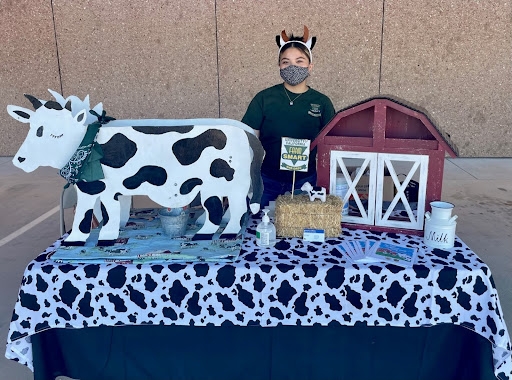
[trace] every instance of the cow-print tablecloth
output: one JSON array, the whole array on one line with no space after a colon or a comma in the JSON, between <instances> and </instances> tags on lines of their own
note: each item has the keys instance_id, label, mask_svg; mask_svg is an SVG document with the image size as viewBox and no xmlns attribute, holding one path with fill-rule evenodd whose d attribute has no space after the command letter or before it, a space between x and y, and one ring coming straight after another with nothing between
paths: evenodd
<instances>
[{"instance_id":1,"label":"cow-print tablecloth","mask_svg":"<svg viewBox=\"0 0 512 380\"><path fill-rule=\"evenodd\" d=\"M457 237L453 250L427 249L420 237L391 233L385 234L343 228L343 239L373 239L418 248L416 265L407 269L393 265L376 263L349 264L335 247L342 239L331 239L324 243L306 242L301 239L279 239L274 248L260 248L254 244L255 227L260 220L251 219L239 260L232 263L175 263L154 265L138 264L58 264L47 257L60 245L60 240L27 265L14 310L7 342L6 356L32 368L31 335L49 328L80 328L107 325L111 326L160 324L201 326L230 324L243 326L312 325L326 325L333 321L350 326L357 324L372 326L427 326L448 323L464 326L487 338L493 345L495 374L502 379L512 378L511 343L489 267Z\"/></svg>"}]
</instances>

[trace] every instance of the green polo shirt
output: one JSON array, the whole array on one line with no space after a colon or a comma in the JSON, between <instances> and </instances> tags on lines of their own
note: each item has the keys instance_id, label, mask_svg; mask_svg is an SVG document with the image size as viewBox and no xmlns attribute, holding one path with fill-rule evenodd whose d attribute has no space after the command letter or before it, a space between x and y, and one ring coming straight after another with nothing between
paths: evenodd
<instances>
[{"instance_id":1,"label":"green polo shirt","mask_svg":"<svg viewBox=\"0 0 512 380\"><path fill-rule=\"evenodd\" d=\"M242 122L255 129L260 131L260 139L266 153L262 166L262 173L276 180L283 182L292 182L292 172L280 170L281 137L288 137L300 139L308 139L313 141L320 131L331 119L336 114L330 98L311 88L301 95L292 93L286 90L282 83L261 91L251 101L243 118ZM308 172L296 172L296 181L316 173L316 149L311 152L308 167ZM290 99L294 101L290 106Z\"/></svg>"}]
</instances>

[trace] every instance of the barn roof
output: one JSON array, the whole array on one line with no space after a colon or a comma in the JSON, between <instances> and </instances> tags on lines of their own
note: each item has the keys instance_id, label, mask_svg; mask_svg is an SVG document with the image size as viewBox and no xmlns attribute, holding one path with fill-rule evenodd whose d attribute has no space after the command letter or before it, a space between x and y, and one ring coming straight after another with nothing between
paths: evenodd
<instances>
[{"instance_id":1,"label":"barn roof","mask_svg":"<svg viewBox=\"0 0 512 380\"><path fill-rule=\"evenodd\" d=\"M323 141L326 136L334 136L354 138L375 138L380 128L384 138L427 140L437 140L443 149L453 157L458 156L458 149L452 141L449 134L440 129L426 110L407 101L388 95L382 95L373 97L351 105L337 112L331 120L321 131L311 145L311 149ZM373 107L384 106L386 110L385 114L374 112Z\"/></svg>"}]
</instances>

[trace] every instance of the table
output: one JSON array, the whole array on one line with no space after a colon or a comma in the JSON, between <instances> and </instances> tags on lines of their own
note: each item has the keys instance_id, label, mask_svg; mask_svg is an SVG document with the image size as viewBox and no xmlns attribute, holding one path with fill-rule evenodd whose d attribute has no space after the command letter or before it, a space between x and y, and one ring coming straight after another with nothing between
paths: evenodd
<instances>
[{"instance_id":1,"label":"table","mask_svg":"<svg viewBox=\"0 0 512 380\"><path fill-rule=\"evenodd\" d=\"M323 243L306 242L300 239L280 239L274 248L261 248L254 245L255 227L260 220L251 220L239 259L232 263L170 263L150 265L135 264L57 264L49 258L60 240L28 264L24 274L8 335L6 356L33 369L50 361L48 354L44 355L48 342L58 341L60 345L50 346L54 352L62 345L75 346L95 333L100 341L88 342L89 354L100 352L95 348L113 344L115 334L138 334L148 337L158 352L178 341L180 349L173 348L176 356L184 346L201 347L208 342L211 356L194 356L186 363L182 356L182 369L194 370L203 359L216 370L235 367L251 356L259 365L250 367L262 378L286 378L285 374L297 374L296 378L322 378L321 371L330 368L342 378L350 378L350 367L386 369L375 357L389 358L396 351L394 368L408 369L446 358L444 366L458 359L459 365L441 372L448 378L469 378L460 372L466 367L481 372L474 378L486 378L486 369L474 366L476 362L486 363L500 379L512 378L511 344L490 270L458 237L452 250L428 249L417 236L343 229L343 239L372 239L418 248L417 263L410 269L388 264L349 264L336 248L342 239L330 239ZM321 364L307 367L321 373L305 373L303 355L317 358ZM371 360L363 354L374 344L380 348ZM440 352L445 344L453 344L460 339L463 343ZM428 378L429 370L421 371L414 378ZM176 370L172 378L189 378ZM321 349L313 353L310 349L314 344ZM220 349L225 341L231 350ZM218 378L232 378L222 372ZM301 342L309 348L301 351ZM210 342L201 337L211 335ZM409 343L405 351L398 348Z\"/></svg>"}]
</instances>

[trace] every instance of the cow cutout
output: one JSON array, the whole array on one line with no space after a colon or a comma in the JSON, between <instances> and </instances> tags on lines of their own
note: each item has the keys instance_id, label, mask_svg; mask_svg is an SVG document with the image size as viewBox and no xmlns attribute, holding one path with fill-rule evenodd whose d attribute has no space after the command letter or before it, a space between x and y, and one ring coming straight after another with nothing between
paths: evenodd
<instances>
[{"instance_id":1,"label":"cow cutout","mask_svg":"<svg viewBox=\"0 0 512 380\"><path fill-rule=\"evenodd\" d=\"M263 186L260 173L264 152L260 142L251 128L235 120L223 119L199 119L165 120L148 119L144 120L114 120L100 127L95 139L102 152L100 162L103 175L101 179L77 182L77 204L71 233L64 241L63 245L84 245L90 233L93 208L98 199L101 203L103 224L99 233L98 245L113 245L119 236L120 210L120 196L146 195L156 203L169 208L184 207L198 197L205 211L206 221L193 238L195 240L209 240L217 231L222 218L222 199L226 197L229 203L230 219L219 238L234 239L240 231L247 209L247 197L250 196L250 210L254 214L259 211ZM49 90L57 101L44 101L26 94L35 111L9 104L7 111L15 120L30 124L30 129L25 140L14 157L13 164L27 172L31 172L41 166L49 166L60 169L67 165L84 138L90 123L88 96L82 103L76 96L64 99L61 95Z\"/></svg>"},{"instance_id":2,"label":"cow cutout","mask_svg":"<svg viewBox=\"0 0 512 380\"><path fill-rule=\"evenodd\" d=\"M313 200L318 199L322 202L326 202L326 191L325 187L320 187L311 185L308 181L302 185L301 190L307 192L310 199L310 201L315 201Z\"/></svg>"}]
</instances>

